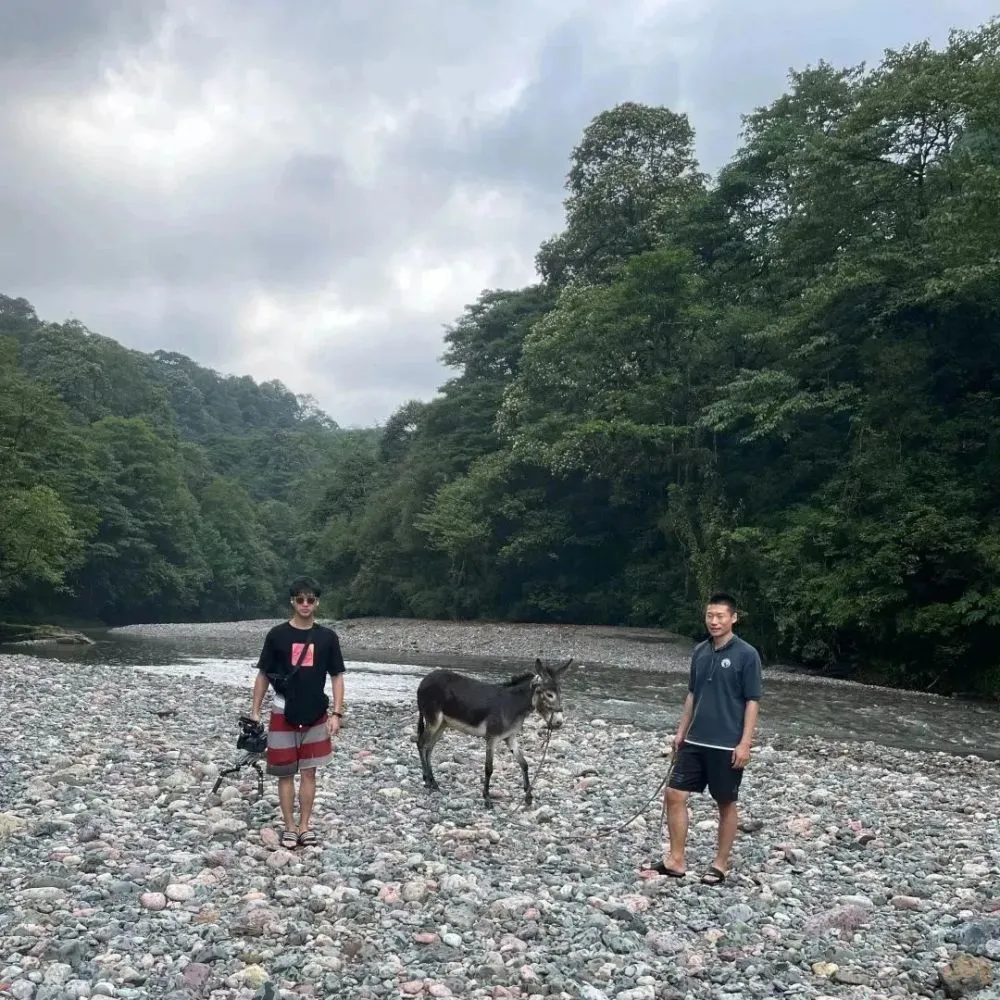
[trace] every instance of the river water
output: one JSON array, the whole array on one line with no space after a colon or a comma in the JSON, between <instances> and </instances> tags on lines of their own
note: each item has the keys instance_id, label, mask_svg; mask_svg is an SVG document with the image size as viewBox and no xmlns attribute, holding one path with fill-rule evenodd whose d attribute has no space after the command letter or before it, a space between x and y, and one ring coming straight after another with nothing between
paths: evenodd
<instances>
[{"instance_id":1,"label":"river water","mask_svg":"<svg viewBox=\"0 0 1000 1000\"><path fill-rule=\"evenodd\" d=\"M913 750L939 750L961 755L974 754L1000 762L1000 707L932 696L839 683L823 683L765 674L765 695L761 711L760 733L773 739L812 735L834 740L866 741ZM246 711L260 643L256 636L210 640L186 637L145 637L127 633L93 632L94 646L31 646L30 655L73 662L135 667L159 673L203 676L207 681L245 686L246 704L234 704L234 711ZM563 685L566 712L661 731L665 738L674 728L686 691L686 675L610 668L572 668ZM370 660L348 658L346 688L347 705L376 701L415 706L416 684L431 666L426 656L422 665L382 662L381 652ZM524 665L506 661L444 657L439 661L491 680L521 671Z\"/></svg>"}]
</instances>

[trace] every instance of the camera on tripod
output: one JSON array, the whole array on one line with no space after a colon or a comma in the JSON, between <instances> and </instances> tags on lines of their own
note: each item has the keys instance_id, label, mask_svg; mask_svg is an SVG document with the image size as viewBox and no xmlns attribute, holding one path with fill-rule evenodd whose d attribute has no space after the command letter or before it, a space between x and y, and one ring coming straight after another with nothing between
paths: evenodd
<instances>
[{"instance_id":1,"label":"camera on tripod","mask_svg":"<svg viewBox=\"0 0 1000 1000\"><path fill-rule=\"evenodd\" d=\"M244 753L233 766L221 771L213 788L213 794L217 792L225 776L239 773L243 767L250 767L257 773L258 797L262 797L264 776L260 766L260 761L266 753L267 745L267 734L262 723L246 715L240 715L239 720L239 732L235 746Z\"/></svg>"}]
</instances>

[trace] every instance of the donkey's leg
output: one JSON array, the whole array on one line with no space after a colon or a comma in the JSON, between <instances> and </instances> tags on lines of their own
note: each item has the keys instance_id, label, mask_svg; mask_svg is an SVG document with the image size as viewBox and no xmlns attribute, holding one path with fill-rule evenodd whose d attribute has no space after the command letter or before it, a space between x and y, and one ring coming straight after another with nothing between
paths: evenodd
<instances>
[{"instance_id":1,"label":"donkey's leg","mask_svg":"<svg viewBox=\"0 0 1000 1000\"><path fill-rule=\"evenodd\" d=\"M424 721L424 725L419 729L417 744L421 763L424 786L433 791L438 791L439 787L432 770L431 755L434 747L444 730L443 719L439 716L435 726L430 726L430 720Z\"/></svg>"},{"instance_id":2,"label":"donkey's leg","mask_svg":"<svg viewBox=\"0 0 1000 1000\"><path fill-rule=\"evenodd\" d=\"M505 741L512 754L520 767L522 773L525 796L524 800L526 805L531 805L533 800L529 778L528 764L518 734L507 737Z\"/></svg>"},{"instance_id":3,"label":"donkey's leg","mask_svg":"<svg viewBox=\"0 0 1000 1000\"><path fill-rule=\"evenodd\" d=\"M493 803L490 797L489 788L494 768L494 752L496 739L492 737L486 737L486 744L485 767L484 774L483 795L486 808L492 808Z\"/></svg>"}]
</instances>

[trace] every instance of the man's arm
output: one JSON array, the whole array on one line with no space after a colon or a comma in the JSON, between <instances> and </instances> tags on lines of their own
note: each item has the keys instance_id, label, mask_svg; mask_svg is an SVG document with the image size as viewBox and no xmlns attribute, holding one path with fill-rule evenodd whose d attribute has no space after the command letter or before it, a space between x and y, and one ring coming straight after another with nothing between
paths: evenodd
<instances>
[{"instance_id":1,"label":"man's arm","mask_svg":"<svg viewBox=\"0 0 1000 1000\"><path fill-rule=\"evenodd\" d=\"M683 742L690 724L693 712L694 696L690 690L686 697L680 719L678 724L674 741L675 749Z\"/></svg>"},{"instance_id":2,"label":"man's arm","mask_svg":"<svg viewBox=\"0 0 1000 1000\"><path fill-rule=\"evenodd\" d=\"M672 743L673 749L677 752L684 741L693 716L695 684L695 667L696 651L692 654L689 675L688 692L685 699L681 715Z\"/></svg>"},{"instance_id":3,"label":"man's arm","mask_svg":"<svg viewBox=\"0 0 1000 1000\"><path fill-rule=\"evenodd\" d=\"M746 702L744 713L744 726L740 742L748 747L752 746L754 736L757 724L759 713L759 701L755 700L751 700Z\"/></svg>"},{"instance_id":4,"label":"man's arm","mask_svg":"<svg viewBox=\"0 0 1000 1000\"><path fill-rule=\"evenodd\" d=\"M270 682L266 675L258 668L253 687L252 718L259 721L262 709L263 700L266 695Z\"/></svg>"},{"instance_id":5,"label":"man's arm","mask_svg":"<svg viewBox=\"0 0 1000 1000\"><path fill-rule=\"evenodd\" d=\"M334 631L332 636L327 667L327 671L330 675L333 695L333 700L329 720L331 735L339 729L339 724L343 709L344 689L344 673L346 668L338 637Z\"/></svg>"},{"instance_id":6,"label":"man's arm","mask_svg":"<svg viewBox=\"0 0 1000 1000\"><path fill-rule=\"evenodd\" d=\"M743 695L745 700L743 729L740 742L733 752L733 766L743 768L749 760L759 714L759 702L762 695L762 670L759 655L754 651L752 662L745 667L743 673Z\"/></svg>"},{"instance_id":7,"label":"man's arm","mask_svg":"<svg viewBox=\"0 0 1000 1000\"><path fill-rule=\"evenodd\" d=\"M744 724L740 742L732 751L731 760L732 766L741 770L749 761L752 747L752 743L759 712L759 702L755 699L746 701L744 712Z\"/></svg>"},{"instance_id":8,"label":"man's arm","mask_svg":"<svg viewBox=\"0 0 1000 1000\"><path fill-rule=\"evenodd\" d=\"M332 678L333 700L332 713L339 718L342 714L343 709L344 687L344 678L342 673L336 675Z\"/></svg>"},{"instance_id":9,"label":"man's arm","mask_svg":"<svg viewBox=\"0 0 1000 1000\"><path fill-rule=\"evenodd\" d=\"M266 635L258 661L252 696L252 709L251 714L254 719L259 721L264 698L267 692L270 682L265 672L266 667L270 664L273 654L272 638L270 630Z\"/></svg>"}]
</instances>

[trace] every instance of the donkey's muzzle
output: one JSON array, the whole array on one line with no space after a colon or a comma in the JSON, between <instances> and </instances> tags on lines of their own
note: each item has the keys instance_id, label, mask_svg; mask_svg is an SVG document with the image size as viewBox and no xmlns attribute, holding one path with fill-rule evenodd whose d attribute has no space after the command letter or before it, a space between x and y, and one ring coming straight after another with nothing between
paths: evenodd
<instances>
[{"instance_id":1,"label":"donkey's muzzle","mask_svg":"<svg viewBox=\"0 0 1000 1000\"><path fill-rule=\"evenodd\" d=\"M557 730L562 728L564 720L562 712L552 712L546 720L547 728L551 730Z\"/></svg>"}]
</instances>

